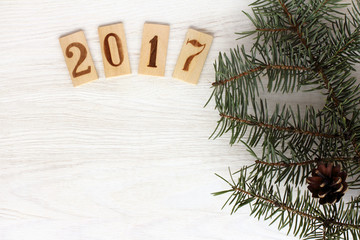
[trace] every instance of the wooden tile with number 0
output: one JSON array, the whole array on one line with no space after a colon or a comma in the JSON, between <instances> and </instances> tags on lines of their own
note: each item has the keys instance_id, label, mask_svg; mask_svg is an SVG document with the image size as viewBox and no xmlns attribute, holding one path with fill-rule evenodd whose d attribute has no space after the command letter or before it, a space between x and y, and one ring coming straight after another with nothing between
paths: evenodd
<instances>
[{"instance_id":1,"label":"wooden tile with number 0","mask_svg":"<svg viewBox=\"0 0 360 240\"><path fill-rule=\"evenodd\" d=\"M145 23L143 30L142 43L141 48L139 65L138 72L140 74L158 76L165 76L165 71L167 52L169 36L170 29L169 25L157 24Z\"/></svg>"},{"instance_id":2,"label":"wooden tile with number 0","mask_svg":"<svg viewBox=\"0 0 360 240\"><path fill-rule=\"evenodd\" d=\"M83 31L79 31L72 34L59 38L59 40L68 70L74 86L78 86L91 81L98 79L98 77L86 40L85 36Z\"/></svg>"},{"instance_id":3,"label":"wooden tile with number 0","mask_svg":"<svg viewBox=\"0 0 360 240\"><path fill-rule=\"evenodd\" d=\"M213 38L211 35L207 34L191 29L189 29L187 33L180 53L173 73L173 77L193 84L197 84L202 70L212 42Z\"/></svg>"},{"instance_id":4,"label":"wooden tile with number 0","mask_svg":"<svg viewBox=\"0 0 360 240\"><path fill-rule=\"evenodd\" d=\"M100 26L98 29L100 45L101 45L102 56L105 73L106 78L113 77L130 74L131 70L127 48L127 44L126 39L124 28L122 23L112 24L113 25Z\"/></svg>"}]
</instances>

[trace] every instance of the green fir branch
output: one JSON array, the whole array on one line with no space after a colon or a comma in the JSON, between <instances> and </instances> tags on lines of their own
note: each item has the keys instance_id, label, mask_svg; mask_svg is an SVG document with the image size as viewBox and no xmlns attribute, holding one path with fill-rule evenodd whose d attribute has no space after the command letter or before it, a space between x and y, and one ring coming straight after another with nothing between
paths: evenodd
<instances>
[{"instance_id":1,"label":"green fir branch","mask_svg":"<svg viewBox=\"0 0 360 240\"><path fill-rule=\"evenodd\" d=\"M354 189L360 189L360 107L360 86L353 74L356 69L354 65L360 63L360 1L354 2L346 15L339 10L348 5L336 0L256 0L252 5L252 14L245 13L254 26L254 30L238 33L241 38L254 35L254 46L246 53L244 46L229 50L230 54L220 53L215 65L215 80L212 84L213 90L211 98L215 100L215 107L219 113L220 118L212 137L218 137L230 132L230 144L242 142L255 159L253 164L245 167L235 173L240 175L236 182L231 176L231 181L224 180L230 185L230 189L216 193L214 195L231 194L226 204L232 205L232 214L245 205L250 205L252 215L257 218L271 219L271 224L277 222L279 229L286 227L296 236L305 239L360 239L359 196L346 204L342 200L336 204L322 206L305 191L300 191L298 187L303 188L305 180L320 163L329 162L339 165L348 174L347 184ZM269 93L292 93L296 91L316 91L327 96L323 108L316 110L309 105L301 112L299 104L294 111L291 106L277 104L270 110L266 100L260 92L265 90ZM297 189L297 194L293 194L293 189ZM262 147L255 149L258 145Z\"/></svg>"},{"instance_id":2,"label":"green fir branch","mask_svg":"<svg viewBox=\"0 0 360 240\"><path fill-rule=\"evenodd\" d=\"M296 197L293 196L292 186L286 185L283 195L279 188L274 189L266 184L256 185L255 186L247 182L247 167L237 172L239 176L238 183L231 177L231 182L224 179L230 186L230 190L213 193L217 196L228 193L232 193L227 202L227 204L233 205L232 212L233 214L245 205L250 205L251 210L250 214L259 219L262 217L266 220L271 220L270 224L278 223L278 229L288 228L288 234L292 230L294 235L307 239L318 239L319 237L332 240L331 236L340 236L346 234L347 229L355 237L360 238L360 218L358 209L355 202L346 207L342 201L338 206L323 206L322 210L315 200L308 201L312 197L298 189ZM319 228L322 228L321 233L314 234ZM299 222L303 224L294 224Z\"/></svg>"},{"instance_id":3,"label":"green fir branch","mask_svg":"<svg viewBox=\"0 0 360 240\"><path fill-rule=\"evenodd\" d=\"M256 160L255 163L269 166L278 167L287 167L300 166L317 163L324 162L349 162L354 162L359 163L359 158L355 157L349 158L351 157L335 157L331 158L318 158L310 160L299 162L277 162L273 163L260 160Z\"/></svg>"}]
</instances>

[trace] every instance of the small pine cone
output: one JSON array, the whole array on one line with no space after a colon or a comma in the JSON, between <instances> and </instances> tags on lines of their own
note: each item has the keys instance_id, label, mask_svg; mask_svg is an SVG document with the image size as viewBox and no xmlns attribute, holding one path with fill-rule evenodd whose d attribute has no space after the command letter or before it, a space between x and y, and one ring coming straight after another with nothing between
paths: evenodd
<instances>
[{"instance_id":1,"label":"small pine cone","mask_svg":"<svg viewBox=\"0 0 360 240\"><path fill-rule=\"evenodd\" d=\"M339 201L344 194L344 192L348 189L348 185L345 181L347 176L346 172L341 172L341 169L339 165L334 166L332 163L324 164L325 163L320 163L317 168L312 170L312 176L307 178L308 188L312 194L312 197L316 198L320 198L319 204L333 204Z\"/></svg>"}]
</instances>

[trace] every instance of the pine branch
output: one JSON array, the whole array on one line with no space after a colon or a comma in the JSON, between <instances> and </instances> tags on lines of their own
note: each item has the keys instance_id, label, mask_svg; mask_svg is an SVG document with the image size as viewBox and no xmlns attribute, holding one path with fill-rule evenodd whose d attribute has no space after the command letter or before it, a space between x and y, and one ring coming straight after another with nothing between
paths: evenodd
<instances>
[{"instance_id":1,"label":"pine branch","mask_svg":"<svg viewBox=\"0 0 360 240\"><path fill-rule=\"evenodd\" d=\"M256 160L255 163L270 166L276 167L274 166L283 167L287 167L300 166L312 164L322 162L355 162L360 163L360 161L358 157L351 157L353 158L347 157L335 157L333 158L316 158L316 159L299 162L290 162L292 163L284 162L268 162L260 160Z\"/></svg>"},{"instance_id":2,"label":"pine branch","mask_svg":"<svg viewBox=\"0 0 360 240\"><path fill-rule=\"evenodd\" d=\"M241 141L255 158L255 163L247 167L250 171L249 176L241 168L237 184L232 178L231 189L217 193L232 193L228 201L233 207L232 213L244 205L250 205L252 215L279 222L279 229L287 226L295 235L309 239L339 239L360 238L360 219L357 199L345 207L344 202L320 208L319 204L307 192L299 192L294 202L292 198L293 185L298 186L304 184L304 180L315 169L320 169L319 163L334 162L347 174L347 185L353 188L360 188L360 110L358 106L360 99L360 86L352 75L355 70L354 64L360 63L360 1L355 2L348 18L336 10L345 5L339 0L257 0L252 4L253 16L245 13L254 24L254 30L239 35L246 36L256 33L255 43L248 54L244 48L230 50L230 55L220 54L215 66L216 71L213 94L220 119L214 133L216 137L231 132L230 144ZM311 106L302 111L299 106L294 112L290 106L277 104L274 110L268 111L267 102L259 92L259 88L264 89L263 85L267 86L267 91L289 93L301 90L303 86L308 85L312 87L311 91L320 91L327 96L324 108L316 111ZM321 196L340 197L343 192L334 192L330 191ZM261 147L259 157L253 148L260 143ZM280 193L279 186L286 186L285 193ZM267 82L262 80L263 76L267 76ZM333 201L322 199L321 203Z\"/></svg>"},{"instance_id":3,"label":"pine branch","mask_svg":"<svg viewBox=\"0 0 360 240\"><path fill-rule=\"evenodd\" d=\"M339 227L350 228L357 230L360 230L360 225L353 224L349 223L345 223L337 221L332 220L328 220L324 222L326 223L324 224L329 225L338 225Z\"/></svg>"},{"instance_id":4,"label":"pine branch","mask_svg":"<svg viewBox=\"0 0 360 240\"><path fill-rule=\"evenodd\" d=\"M218 195L232 192L228 202L234 204L232 212L234 212L246 204L250 204L252 209L252 214L260 215L265 214L265 219L274 218L271 224L275 222L279 217L284 218L284 213L287 213L287 222L279 221L279 227L286 227L298 217L302 218L303 226L295 226L294 231L296 236L299 232L300 228L303 228L301 235L305 236L314 231L316 222L323 227L333 227L337 231L337 235L342 234L344 228L345 229L354 230L356 235L360 237L360 218L358 210L354 210L355 203L348 205L347 209L344 209L344 203L341 201L339 211L336 206L324 207L324 211L320 212L313 201L310 205L304 203L305 199L309 199L308 194L302 195L300 189L297 190L298 194L294 202L293 197L291 185L286 185L284 196L281 196L279 188L274 192L272 187L268 188L266 183L254 185L249 185L247 182L248 177L246 176L247 168L239 170L239 179L236 184L231 176L231 182L224 179L230 185L231 189L225 191L214 193L214 195ZM306 224L303 219L308 219ZM353 214L348 215L349 212L353 212ZM332 212L329 208L334 208ZM333 213L339 214L334 216Z\"/></svg>"},{"instance_id":5,"label":"pine branch","mask_svg":"<svg viewBox=\"0 0 360 240\"><path fill-rule=\"evenodd\" d=\"M289 132L299 134L314 136L318 137L331 138L337 138L341 137L339 135L327 134L328 133L315 132L299 129L291 127L286 127L269 124L263 122L259 122L251 120L242 119L237 117L231 116L221 113L219 115L224 118L230 119L230 120L239 122L244 123L248 125L262 127L260 128L265 128L280 131Z\"/></svg>"},{"instance_id":6,"label":"pine branch","mask_svg":"<svg viewBox=\"0 0 360 240\"><path fill-rule=\"evenodd\" d=\"M291 31L291 28L257 28L256 31L263 32L280 32L287 31Z\"/></svg>"},{"instance_id":7,"label":"pine branch","mask_svg":"<svg viewBox=\"0 0 360 240\"><path fill-rule=\"evenodd\" d=\"M288 149L282 150L277 150L271 145L266 145L268 154L259 158L251 149L247 144L248 150L255 159L255 164L252 165L253 169L251 172L251 176L246 179L253 184L262 184L267 183L278 184L282 182L297 185L295 186L302 185L310 174L320 163L329 162L334 162L342 168L347 173L349 178L347 182L350 188L355 189L359 189L360 172L359 163L359 158L355 155L348 156L348 151L344 150L344 156L339 156L335 154L340 154L341 150L337 152L333 146L328 146L325 150L316 151L310 150L305 153L300 147L296 147L289 145Z\"/></svg>"},{"instance_id":8,"label":"pine branch","mask_svg":"<svg viewBox=\"0 0 360 240\"><path fill-rule=\"evenodd\" d=\"M313 143L320 139L333 139L331 146L335 146L343 141L344 137L340 134L338 124L329 125L327 129L325 129L327 119L329 119L329 115L322 115L318 113L312 108L307 108L303 118L300 118L301 114L298 107L297 112L293 112L292 108L285 105L281 107L277 104L272 115L268 115L267 104L260 99L260 103L252 101L254 113L248 114L245 106L238 108L236 103L228 103L229 108L225 106L219 111L221 118L218 124L218 128L213 132L219 132L215 137L220 136L226 132L232 131L231 145L244 137L248 131L247 142L252 147L256 146L263 138L262 146L266 146L265 150L269 153L271 145L281 147L291 144L305 147L301 151L309 152ZM250 127L250 131L246 130Z\"/></svg>"},{"instance_id":9,"label":"pine branch","mask_svg":"<svg viewBox=\"0 0 360 240\"><path fill-rule=\"evenodd\" d=\"M320 217L314 216L304 212L298 210L288 206L286 204L273 200L257 194L253 193L250 192L240 188L235 187L234 186L233 191L237 191L245 194L249 196L265 202L270 204L279 209L287 211L300 216L311 220L322 221L322 220ZM342 224L340 223L333 223L336 224ZM360 230L360 226L358 226L359 228Z\"/></svg>"},{"instance_id":10,"label":"pine branch","mask_svg":"<svg viewBox=\"0 0 360 240\"><path fill-rule=\"evenodd\" d=\"M336 109L337 108L340 106L340 102L338 98L336 96L334 92L334 90L332 86L331 86L329 81L327 77L324 73L324 70L320 67L319 66L318 72L324 83L324 88L328 90L328 93L335 104Z\"/></svg>"},{"instance_id":11,"label":"pine branch","mask_svg":"<svg viewBox=\"0 0 360 240\"><path fill-rule=\"evenodd\" d=\"M340 54L346 50L349 46L359 40L357 39L360 35L359 29L356 29L352 36L347 41L335 54L333 57L334 58L335 58Z\"/></svg>"},{"instance_id":12,"label":"pine branch","mask_svg":"<svg viewBox=\"0 0 360 240\"><path fill-rule=\"evenodd\" d=\"M315 14L319 12L326 4L327 2L328 4L329 0L325 0L319 5L318 9L313 13Z\"/></svg>"},{"instance_id":13,"label":"pine branch","mask_svg":"<svg viewBox=\"0 0 360 240\"><path fill-rule=\"evenodd\" d=\"M283 9L284 12L287 16L289 20L289 22L291 25L293 21L293 17L292 14L291 14L286 6L282 0L278 0L279 3Z\"/></svg>"},{"instance_id":14,"label":"pine branch","mask_svg":"<svg viewBox=\"0 0 360 240\"><path fill-rule=\"evenodd\" d=\"M302 44L304 45L306 49L309 49L309 47L306 39L304 38L302 33L300 29L300 25L299 23L295 23L293 15L291 14L289 10L285 4L282 0L278 0L279 2L279 3L283 9L284 13L287 15L289 22L290 26L294 29L295 29L295 31Z\"/></svg>"},{"instance_id":15,"label":"pine branch","mask_svg":"<svg viewBox=\"0 0 360 240\"><path fill-rule=\"evenodd\" d=\"M243 72L241 73L228 79L226 79L215 82L212 83L213 86L224 85L229 82L233 81L239 78L249 75L249 74L261 71L267 67L264 66L259 66L254 68L247 70L249 71Z\"/></svg>"},{"instance_id":16,"label":"pine branch","mask_svg":"<svg viewBox=\"0 0 360 240\"><path fill-rule=\"evenodd\" d=\"M308 51L309 55L311 61L314 61L314 57L311 51L311 49L307 41L304 37L302 32L300 28L301 23L297 23L297 22L293 20L294 18L282 0L278 0L285 13L288 17L289 21L289 23L295 30L299 39L306 49ZM337 108L339 107L341 103L339 99L336 96L334 92L334 88L331 86L327 76L324 74L324 70L318 62L315 62L315 70L316 70L323 81L325 89L327 89L329 94L331 98L335 104L336 109Z\"/></svg>"},{"instance_id":17,"label":"pine branch","mask_svg":"<svg viewBox=\"0 0 360 240\"><path fill-rule=\"evenodd\" d=\"M323 229L322 234L325 234L327 240L330 235L342 235L345 229L349 229L355 236L359 236L360 226L358 216L355 220L352 216L347 216L345 215L350 209L343 210L343 203L340 204L341 208L337 213L340 215L336 217L331 216L329 209L325 208L323 212L318 211L314 206L316 204L308 205L302 202L310 196L306 196L300 197L300 190L298 190L298 195L294 202L292 199L292 188L288 185L286 188L285 193L281 198L279 190L273 192L272 188L268 189L265 183L260 188L256 186L257 190L247 190L242 178L246 177L241 172L238 184L233 184L228 181L226 182L232 186L230 190L214 193L216 195L232 192L231 196L227 202L235 204L234 205L232 212L236 212L240 208L246 204L250 204L252 212L256 216L265 215L265 220L272 219L271 224L280 219L279 224L279 228L289 226L289 232L293 226L291 223L300 221L300 222L304 223L294 226L294 234L306 237L312 234L316 230L317 226L321 226ZM336 231L329 234L329 227Z\"/></svg>"},{"instance_id":18,"label":"pine branch","mask_svg":"<svg viewBox=\"0 0 360 240\"><path fill-rule=\"evenodd\" d=\"M249 69L248 71L244 72L241 73L228 79L225 79L215 82L212 83L213 86L223 85L227 83L235 80L244 76L246 76L252 73L261 71L265 69L270 70L270 69L283 70L289 70L306 71L310 71L310 69L305 67L299 66L280 65L262 65L255 68Z\"/></svg>"},{"instance_id":19,"label":"pine branch","mask_svg":"<svg viewBox=\"0 0 360 240\"><path fill-rule=\"evenodd\" d=\"M337 96L336 96L334 88L331 85L329 80L327 76L325 75L324 70L319 63L316 63L315 66L324 83L324 87L328 90L328 93L335 105L335 109L339 109L341 102ZM284 11L288 17L290 22L291 26L295 28L298 36L300 40L306 49L309 51L310 57L312 60L314 59L309 46L307 42L303 37L301 30L299 28L299 24L293 22L293 17L289 11L286 6L282 1L283 0L278 0ZM360 157L360 151L357 150L358 146L358 144L354 141L352 141L353 146L359 157ZM346 118L346 114L342 111L340 111L340 114L342 118Z\"/></svg>"}]
</instances>

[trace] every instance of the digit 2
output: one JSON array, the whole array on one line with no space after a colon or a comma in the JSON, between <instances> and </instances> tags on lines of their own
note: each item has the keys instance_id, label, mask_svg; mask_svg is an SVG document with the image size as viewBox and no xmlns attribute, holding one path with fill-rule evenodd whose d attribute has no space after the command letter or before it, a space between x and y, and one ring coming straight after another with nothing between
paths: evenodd
<instances>
[{"instance_id":1,"label":"digit 2","mask_svg":"<svg viewBox=\"0 0 360 240\"><path fill-rule=\"evenodd\" d=\"M148 42L151 44L150 53L149 64L146 66L155 68L157 67L156 64L157 51L158 41L158 36L156 35Z\"/></svg>"},{"instance_id":2,"label":"digit 2","mask_svg":"<svg viewBox=\"0 0 360 240\"><path fill-rule=\"evenodd\" d=\"M72 42L66 49L66 55L68 58L72 58L73 57L73 53L74 52L70 51L70 48L74 47L78 48L80 52L80 55L79 59L72 72L72 76L75 78L89 73L91 72L91 66L87 66L89 67L85 70L77 72L78 68L82 62L86 59L87 55L87 51L85 46L82 44L78 42Z\"/></svg>"},{"instance_id":3,"label":"digit 2","mask_svg":"<svg viewBox=\"0 0 360 240\"><path fill-rule=\"evenodd\" d=\"M124 59L124 57L121 40L120 39L115 33L110 33L108 34L107 34L104 40L104 53L106 58L110 65L116 67L121 65ZM116 44L119 56L119 63L115 64L112 59L111 54L109 43L109 39L110 37L114 37Z\"/></svg>"},{"instance_id":4,"label":"digit 2","mask_svg":"<svg viewBox=\"0 0 360 240\"><path fill-rule=\"evenodd\" d=\"M190 70L189 69L190 64L194 57L195 57L200 54L201 54L201 52L205 49L206 45L207 44L202 44L196 40L195 39L189 40L188 38L186 45L189 43L195 47L202 47L202 49L198 52L194 54L189 56L186 60L182 70L186 71Z\"/></svg>"}]
</instances>

